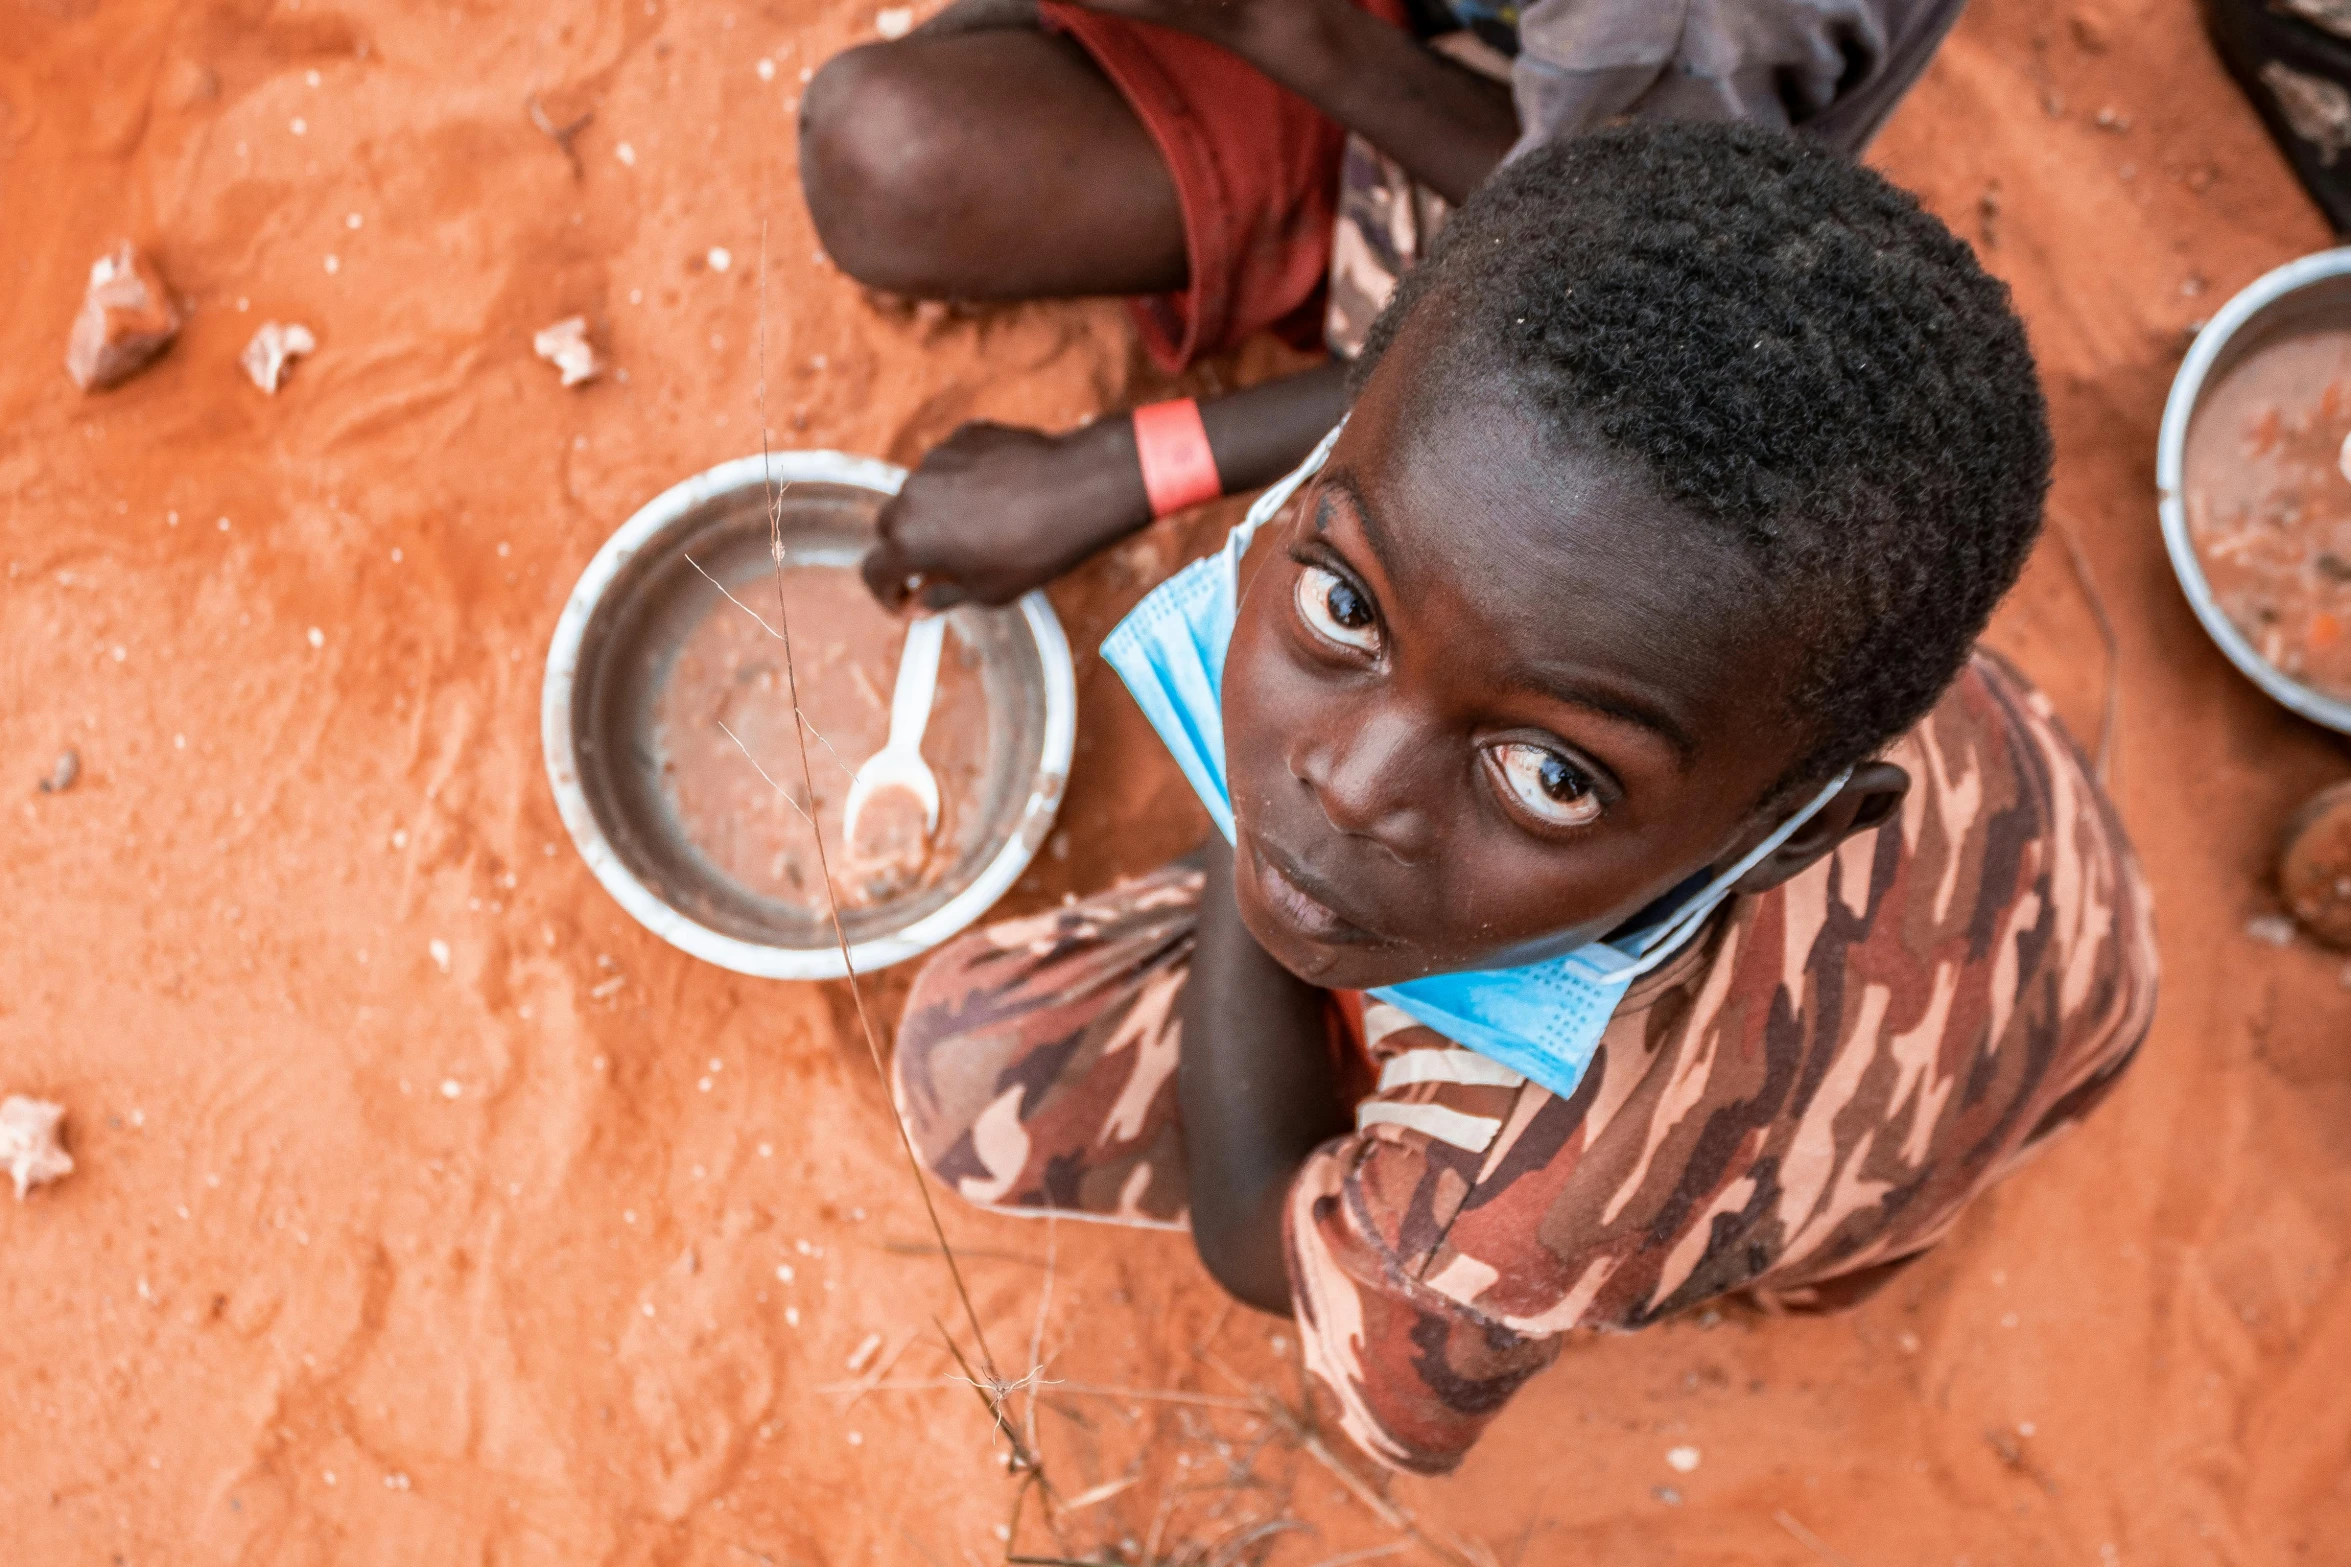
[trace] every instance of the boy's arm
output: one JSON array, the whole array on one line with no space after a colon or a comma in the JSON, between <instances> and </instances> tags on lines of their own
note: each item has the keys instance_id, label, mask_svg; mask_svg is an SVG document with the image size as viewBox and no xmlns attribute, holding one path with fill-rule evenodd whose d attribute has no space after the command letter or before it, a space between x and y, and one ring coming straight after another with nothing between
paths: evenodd
<instances>
[{"instance_id":1,"label":"boy's arm","mask_svg":"<svg viewBox=\"0 0 2351 1567\"><path fill-rule=\"evenodd\" d=\"M1182 1000L1178 1093L1195 1244L1208 1270L1238 1299L1283 1317L1293 1311L1283 1235L1283 1211L1296 1174L1316 1147L1352 1129L1351 1109L1342 1099L1324 991L1296 978L1264 952L1240 921L1232 890L1233 854L1222 838L1211 834L1196 945Z\"/></svg>"},{"instance_id":2,"label":"boy's arm","mask_svg":"<svg viewBox=\"0 0 2351 1567\"><path fill-rule=\"evenodd\" d=\"M1456 64L1423 45L1410 34L1344 0L1079 0L1086 8L1179 29L1221 45L1306 99L1404 167L1416 179L1457 205L1488 176L1518 139L1519 126L1509 87Z\"/></svg>"},{"instance_id":3,"label":"boy's arm","mask_svg":"<svg viewBox=\"0 0 2351 1567\"><path fill-rule=\"evenodd\" d=\"M877 519L881 541L863 563L867 584L883 603L896 609L917 580L927 607L942 608L966 601L1003 605L1151 522L1130 418L1120 414L1060 435L985 423L966 425L929 453ZM1295 467L1346 410L1346 365L1334 362L1200 405L1203 422L1227 494L1262 487Z\"/></svg>"}]
</instances>

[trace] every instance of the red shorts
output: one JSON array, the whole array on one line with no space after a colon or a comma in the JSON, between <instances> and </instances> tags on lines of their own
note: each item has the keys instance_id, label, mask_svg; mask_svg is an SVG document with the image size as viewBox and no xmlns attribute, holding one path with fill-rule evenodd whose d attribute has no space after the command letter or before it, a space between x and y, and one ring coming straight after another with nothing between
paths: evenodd
<instances>
[{"instance_id":1,"label":"red shorts","mask_svg":"<svg viewBox=\"0 0 2351 1567\"><path fill-rule=\"evenodd\" d=\"M1131 304L1153 361L1171 373L1270 327L1300 348L1318 346L1345 132L1316 108L1226 50L1180 31L1082 9L1063 0L1039 0L1043 25L1074 38L1119 90L1150 133L1173 177L1185 225L1189 283L1183 292L1133 300ZM1403 0L1353 0L1362 10L1403 26Z\"/></svg>"}]
</instances>

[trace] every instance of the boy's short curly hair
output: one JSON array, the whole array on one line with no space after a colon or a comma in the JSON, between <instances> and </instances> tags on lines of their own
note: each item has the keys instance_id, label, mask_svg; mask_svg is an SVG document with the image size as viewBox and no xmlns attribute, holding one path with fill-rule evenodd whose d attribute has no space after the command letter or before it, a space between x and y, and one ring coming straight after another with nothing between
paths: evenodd
<instances>
[{"instance_id":1,"label":"boy's short curly hair","mask_svg":"<svg viewBox=\"0 0 2351 1567\"><path fill-rule=\"evenodd\" d=\"M2039 529L2052 458L2045 404L2010 293L1941 222L1880 176L1798 136L1727 123L1623 126L1555 143L1515 159L1467 201L1373 327L1356 372L1358 386L1424 299L1448 300L1439 363L1496 368L1552 427L1635 458L1672 502L1745 548L1774 588L1773 621L1809 646L1794 702L1812 740L1775 792L1822 780L1871 755L1920 719L1960 670L1994 605L2017 578Z\"/></svg>"}]
</instances>

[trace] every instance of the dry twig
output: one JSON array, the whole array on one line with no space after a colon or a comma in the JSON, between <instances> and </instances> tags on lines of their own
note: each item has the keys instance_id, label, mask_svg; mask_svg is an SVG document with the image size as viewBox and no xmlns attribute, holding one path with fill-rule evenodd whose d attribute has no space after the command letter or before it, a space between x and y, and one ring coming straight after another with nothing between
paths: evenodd
<instances>
[{"instance_id":1,"label":"dry twig","mask_svg":"<svg viewBox=\"0 0 2351 1567\"><path fill-rule=\"evenodd\" d=\"M2120 658L2118 637L2088 560L2067 517L2053 511L2051 516L2066 551L2071 570L2090 608L2103 645L2106 662L2106 677L2100 730L2094 754L2094 773L2101 785L2111 787L2112 759L2119 723L2119 692Z\"/></svg>"},{"instance_id":2,"label":"dry twig","mask_svg":"<svg viewBox=\"0 0 2351 1567\"><path fill-rule=\"evenodd\" d=\"M568 160L576 182L584 181L584 165L574 145L574 139L593 121L593 110L586 111L566 125L558 126L544 113L535 94L526 99L526 107L533 124L556 144Z\"/></svg>"},{"instance_id":3,"label":"dry twig","mask_svg":"<svg viewBox=\"0 0 2351 1567\"><path fill-rule=\"evenodd\" d=\"M1833 1567L1853 1567L1852 1563L1783 1509L1775 1510L1775 1519L1786 1532Z\"/></svg>"}]
</instances>

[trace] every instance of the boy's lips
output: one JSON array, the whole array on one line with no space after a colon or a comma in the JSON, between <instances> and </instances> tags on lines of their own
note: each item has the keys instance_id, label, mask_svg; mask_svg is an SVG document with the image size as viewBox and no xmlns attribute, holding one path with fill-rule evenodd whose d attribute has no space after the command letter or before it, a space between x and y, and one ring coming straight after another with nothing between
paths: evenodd
<instances>
[{"instance_id":1,"label":"boy's lips","mask_svg":"<svg viewBox=\"0 0 2351 1567\"><path fill-rule=\"evenodd\" d=\"M1379 933L1332 908L1333 896L1323 881L1307 872L1287 855L1262 839L1247 839L1248 857L1261 904L1273 917L1302 939L1321 945L1365 945L1383 940Z\"/></svg>"}]
</instances>

